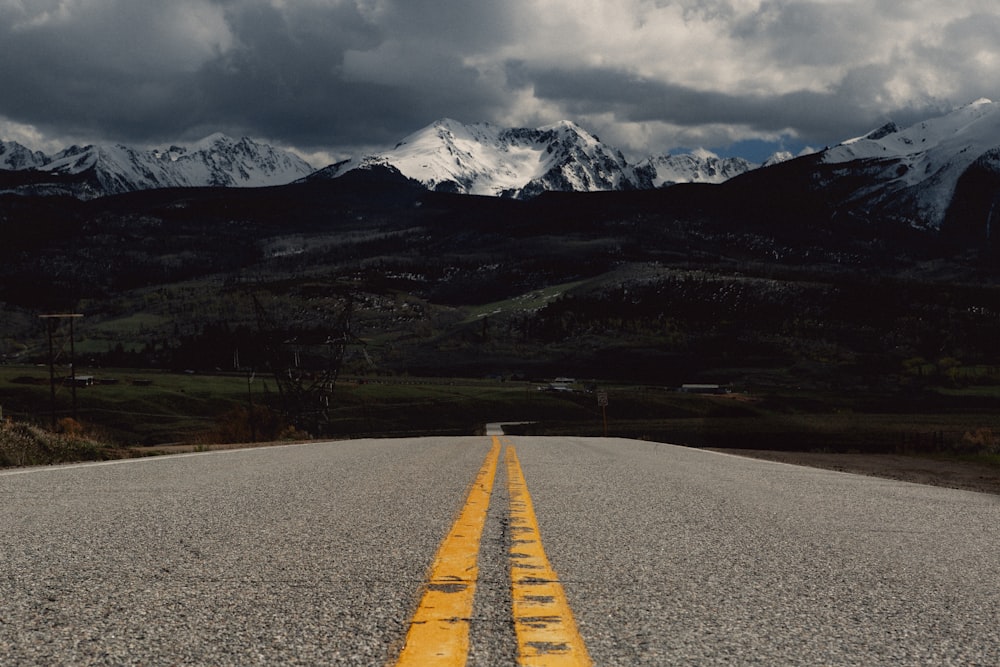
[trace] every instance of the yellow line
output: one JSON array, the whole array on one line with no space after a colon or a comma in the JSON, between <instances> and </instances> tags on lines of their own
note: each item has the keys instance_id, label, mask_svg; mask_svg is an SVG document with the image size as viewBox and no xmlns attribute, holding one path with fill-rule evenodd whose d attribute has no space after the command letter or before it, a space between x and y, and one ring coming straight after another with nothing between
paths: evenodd
<instances>
[{"instance_id":1,"label":"yellow line","mask_svg":"<svg viewBox=\"0 0 1000 667\"><path fill-rule=\"evenodd\" d=\"M424 595L412 619L403 648L396 664L400 666L453 665L465 665L469 648L469 627L478 572L478 551L501 449L500 439L493 437L493 445L474 482L459 516L440 546L430 571Z\"/></svg>"},{"instance_id":2,"label":"yellow line","mask_svg":"<svg viewBox=\"0 0 1000 667\"><path fill-rule=\"evenodd\" d=\"M518 645L518 664L523 666L542 667L583 666L592 664L583 640L579 633L563 589L544 552L537 520L523 474L513 446L507 446L506 459L510 497L512 606Z\"/></svg>"}]
</instances>

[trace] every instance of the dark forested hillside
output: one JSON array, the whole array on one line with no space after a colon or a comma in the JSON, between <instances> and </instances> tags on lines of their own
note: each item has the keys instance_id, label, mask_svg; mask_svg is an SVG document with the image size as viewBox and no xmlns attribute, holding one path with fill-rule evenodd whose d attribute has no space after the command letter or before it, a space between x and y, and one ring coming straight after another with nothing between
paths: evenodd
<instances>
[{"instance_id":1,"label":"dark forested hillside","mask_svg":"<svg viewBox=\"0 0 1000 667\"><path fill-rule=\"evenodd\" d=\"M552 373L676 382L694 379L883 384L937 363L999 366L1000 292L991 252L956 222L940 232L914 230L891 219L861 219L836 206L837 182L824 189L811 186L800 165L779 165L781 187L755 171L720 186L696 185L646 191L581 194L549 193L528 201L433 193L389 170L355 171L340 179L253 190L195 189L150 191L86 201L53 197L0 196L0 296L5 314L0 352L9 360L39 358L44 353L35 314L72 309L82 313L80 349L96 363L202 367L232 365L233 348L253 349L248 341L261 327L253 296L290 335L330 327L349 300L354 334L367 343L368 359L352 361L369 372L450 374Z\"/></svg>"}]
</instances>

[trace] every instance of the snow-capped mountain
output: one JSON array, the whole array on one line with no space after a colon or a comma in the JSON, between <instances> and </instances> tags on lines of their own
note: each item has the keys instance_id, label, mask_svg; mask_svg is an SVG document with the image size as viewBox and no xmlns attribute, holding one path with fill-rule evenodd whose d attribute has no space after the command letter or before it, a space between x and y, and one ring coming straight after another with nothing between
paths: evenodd
<instances>
[{"instance_id":1,"label":"snow-capped mountain","mask_svg":"<svg viewBox=\"0 0 1000 667\"><path fill-rule=\"evenodd\" d=\"M1000 106L987 99L981 99L949 113L902 129L889 123L863 136L846 141L823 152L820 157L822 164L831 166L830 174L822 179L831 182L848 178L858 179L861 185L852 189L843 204L870 216L883 216L906 221L917 227L940 228L952 205L959 182L974 164L979 169L996 169L995 161L990 157L1000 151Z\"/></svg>"},{"instance_id":2,"label":"snow-capped mountain","mask_svg":"<svg viewBox=\"0 0 1000 667\"><path fill-rule=\"evenodd\" d=\"M488 123L465 124L444 118L404 138L393 149L342 161L317 171L295 155L246 138L235 140L218 133L187 147L174 146L160 150L144 150L122 145L73 146L49 157L14 143L0 143L0 169L12 171L35 170L21 179L5 179L0 191L40 194L70 194L82 199L153 188L205 186L243 187L279 185L307 178L336 178L350 171L378 166L391 168L433 190L467 194L526 198L548 191L597 191L647 189L688 182L719 183L758 166L740 158L722 158L707 151L652 157L631 165L621 152L568 120L537 128L504 128Z\"/></svg>"},{"instance_id":3,"label":"snow-capped mountain","mask_svg":"<svg viewBox=\"0 0 1000 667\"><path fill-rule=\"evenodd\" d=\"M14 170L38 168L44 164L46 159L45 155L40 152L30 150L15 142L0 141L0 169Z\"/></svg>"},{"instance_id":4,"label":"snow-capped mountain","mask_svg":"<svg viewBox=\"0 0 1000 667\"><path fill-rule=\"evenodd\" d=\"M391 166L406 176L420 182L430 189L477 195L527 197L547 190L576 191L616 190L636 187L632 169L621 152L605 145L600 140L573 123L565 121L535 129L525 128L503 128L487 123L466 125L452 119L442 119L406 137L391 150L338 163L316 173L313 178L334 178L352 170L376 165Z\"/></svg>"},{"instance_id":5,"label":"snow-capped mountain","mask_svg":"<svg viewBox=\"0 0 1000 667\"><path fill-rule=\"evenodd\" d=\"M637 175L637 182L645 183L648 181L651 187L659 187L679 183L719 183L761 166L739 157L723 158L707 150L697 150L687 154L667 155L647 158L636 165L634 170Z\"/></svg>"},{"instance_id":6,"label":"snow-capped mountain","mask_svg":"<svg viewBox=\"0 0 1000 667\"><path fill-rule=\"evenodd\" d=\"M488 123L466 124L450 119L442 119L408 136L390 150L340 162L317 172L312 178L335 178L349 171L377 166L391 167L431 189L468 194L525 198L547 191L593 191L650 189L678 183L700 182L719 183L758 166L741 158L722 158L707 151L647 158L637 164L630 164L620 150L608 145L569 120L538 128L502 128Z\"/></svg>"},{"instance_id":7,"label":"snow-capped mountain","mask_svg":"<svg viewBox=\"0 0 1000 667\"><path fill-rule=\"evenodd\" d=\"M15 143L5 141L0 152L0 168L16 171L31 169L61 177L58 183L46 183L35 177L29 185L12 188L16 191L47 194L62 192L85 198L156 188L208 186L233 187L253 187L286 184L312 173L313 167L295 155L246 138L236 140L221 134L214 134L188 147L173 146L165 150L142 150L122 145L104 146L99 145L73 146L51 156L29 150Z\"/></svg>"},{"instance_id":8,"label":"snow-capped mountain","mask_svg":"<svg viewBox=\"0 0 1000 667\"><path fill-rule=\"evenodd\" d=\"M49 157L11 142L0 142L0 191L42 194L70 194L83 198L160 187L279 185L305 179L335 178L352 171L376 166L391 168L431 189L467 194L526 198L548 191L593 191L652 189L680 183L723 183L760 172L753 180L762 189L777 189L798 200L802 192L823 200L826 209L859 220L891 220L922 228L938 229L947 224L972 229L955 216L990 217L989 229L1000 228L1000 184L1000 147L1000 105L984 99L903 129L892 123L803 159L779 153L760 166L739 158L724 158L704 150L684 154L653 156L632 165L620 151L568 120L538 128L504 128L488 123L465 124L444 118L404 138L392 149L340 162L317 171L295 155L246 138L235 140L218 133L187 147L172 146L162 150L143 150L122 146L73 146ZM781 170L758 169L784 163Z\"/></svg>"},{"instance_id":9,"label":"snow-capped mountain","mask_svg":"<svg viewBox=\"0 0 1000 667\"><path fill-rule=\"evenodd\" d=\"M236 140L218 133L205 138L188 148L173 146L167 151L158 153L158 159L169 159L182 178L192 184L206 184L212 186L237 187L262 187L289 183L313 172L313 167L294 154L252 140L246 137Z\"/></svg>"}]
</instances>

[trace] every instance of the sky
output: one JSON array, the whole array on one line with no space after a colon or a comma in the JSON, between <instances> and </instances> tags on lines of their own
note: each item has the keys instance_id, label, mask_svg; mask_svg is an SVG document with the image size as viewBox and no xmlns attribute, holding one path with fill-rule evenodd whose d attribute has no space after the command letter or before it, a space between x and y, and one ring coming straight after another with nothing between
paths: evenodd
<instances>
[{"instance_id":1,"label":"sky","mask_svg":"<svg viewBox=\"0 0 1000 667\"><path fill-rule=\"evenodd\" d=\"M417 0L0 0L0 138L51 153L75 143L120 143L153 148L191 142L215 132L250 137L294 150L319 167L346 156L391 146L409 134L445 116L467 123L486 121L509 127L537 127L564 119L574 121L634 159L699 147L761 161L773 151L821 148L864 133L891 120L903 126L985 97L1000 99L1000 7L995 0Z\"/></svg>"}]
</instances>

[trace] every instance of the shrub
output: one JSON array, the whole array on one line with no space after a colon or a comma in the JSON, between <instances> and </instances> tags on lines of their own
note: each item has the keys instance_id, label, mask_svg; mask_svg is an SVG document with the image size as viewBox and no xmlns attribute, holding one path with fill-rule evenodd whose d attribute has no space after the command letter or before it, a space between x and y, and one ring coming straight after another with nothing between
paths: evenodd
<instances>
[{"instance_id":1,"label":"shrub","mask_svg":"<svg viewBox=\"0 0 1000 667\"><path fill-rule=\"evenodd\" d=\"M221 415L217 420L215 429L208 437L217 443L245 443L253 441L268 441L288 439L301 439L309 436L287 424L286 420L280 414L261 404L255 404L250 414L245 406L238 406Z\"/></svg>"},{"instance_id":2,"label":"shrub","mask_svg":"<svg viewBox=\"0 0 1000 667\"><path fill-rule=\"evenodd\" d=\"M1000 454L1000 439L993 433L992 429L986 428L979 428L974 431L965 433L963 437L963 444L973 449L974 453L990 455Z\"/></svg>"},{"instance_id":3,"label":"shrub","mask_svg":"<svg viewBox=\"0 0 1000 667\"><path fill-rule=\"evenodd\" d=\"M103 455L100 444L85 437L83 426L74 420L66 419L62 425L64 433L53 433L30 424L8 420L0 424L0 466L4 467L48 464L101 459Z\"/></svg>"},{"instance_id":4,"label":"shrub","mask_svg":"<svg viewBox=\"0 0 1000 667\"><path fill-rule=\"evenodd\" d=\"M57 424L58 428L58 433L64 434L67 438L74 439L79 439L83 437L84 429L83 425L74 419L69 417L66 417L59 420Z\"/></svg>"}]
</instances>

